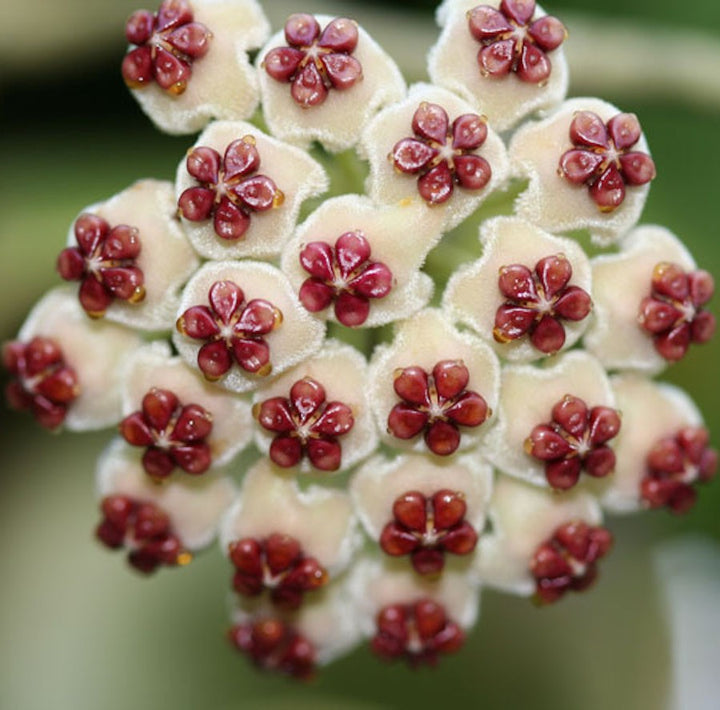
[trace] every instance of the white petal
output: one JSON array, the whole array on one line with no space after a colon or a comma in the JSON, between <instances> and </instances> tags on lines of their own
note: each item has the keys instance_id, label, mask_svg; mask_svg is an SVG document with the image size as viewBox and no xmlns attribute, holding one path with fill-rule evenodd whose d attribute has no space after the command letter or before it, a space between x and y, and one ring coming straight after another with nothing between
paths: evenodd
<instances>
[{"instance_id":1,"label":"white petal","mask_svg":"<svg viewBox=\"0 0 720 710\"><path fill-rule=\"evenodd\" d=\"M263 458L248 471L244 480L239 498L222 523L220 542L224 552L232 541L248 537L263 539L275 533L289 535L299 542L305 555L314 557L335 577L348 565L360 542L356 521L349 495L342 491L313 486L301 491L294 476Z\"/></svg>"},{"instance_id":2,"label":"white petal","mask_svg":"<svg viewBox=\"0 0 720 710\"><path fill-rule=\"evenodd\" d=\"M141 451L128 445L121 439L115 439L106 449L98 461L96 485L99 498L115 495L124 495L135 500L153 503L166 512L170 518L172 531L179 537L183 545L192 550L203 548L210 544L215 537L221 517L230 506L236 494L235 487L229 478L210 474L189 478L175 479L157 485L145 472L141 463Z\"/></svg>"},{"instance_id":3,"label":"white petal","mask_svg":"<svg viewBox=\"0 0 720 710\"><path fill-rule=\"evenodd\" d=\"M540 84L523 82L512 72L504 78L483 77L480 72L477 60L477 55L482 46L472 35L468 28L467 13L480 4L479 0L447 0L437 9L437 19L443 30L428 56L428 70L433 83L455 92L487 116L492 127L499 131L506 131L521 119L535 111L551 108L562 101L567 93L569 71L562 46L546 54L552 65L552 71L547 82ZM534 20L547 14L540 6L536 6ZM501 0L487 0L484 4L497 9Z\"/></svg>"},{"instance_id":4,"label":"white petal","mask_svg":"<svg viewBox=\"0 0 720 710\"><path fill-rule=\"evenodd\" d=\"M396 499L409 491L417 491L428 497L441 490L449 490L463 493L467 509L465 520L480 534L484 526L486 508L492 489L492 470L488 464L463 458L454 459L446 464L436 463L424 456L404 455L390 461L379 456L373 458L354 474L350 488L360 518L369 536L378 541L386 524L393 520L392 508Z\"/></svg>"},{"instance_id":5,"label":"white petal","mask_svg":"<svg viewBox=\"0 0 720 710\"><path fill-rule=\"evenodd\" d=\"M597 525L602 521L601 511L594 497L583 491L574 490L560 495L531 486L506 476L500 475L495 485L488 512L492 525L492 532L481 537L476 558L478 571L483 585L494 587L508 592L524 595L532 594L535 587L534 579L530 571L530 562L536 549L553 535L554 531L563 524L576 520L581 520L591 525Z\"/></svg>"},{"instance_id":6,"label":"white petal","mask_svg":"<svg viewBox=\"0 0 720 710\"><path fill-rule=\"evenodd\" d=\"M575 113L579 111L595 112L605 123L621 111L610 104L595 98L575 98L565 102L545 120L524 124L513 136L509 150L513 173L529 179L529 186L516 200L516 210L518 215L549 231L560 232L588 228L594 242L604 246L616 241L636 224L642 212L651 185L627 186L625 197L621 205L611 212L601 212L584 185L574 185L557 173L562 155L573 147L569 137L569 129ZM633 149L650 154L645 139L642 135Z\"/></svg>"},{"instance_id":7,"label":"white petal","mask_svg":"<svg viewBox=\"0 0 720 710\"><path fill-rule=\"evenodd\" d=\"M578 397L590 408L600 405L614 407L614 397L605 371L597 360L583 351L573 351L545 361L546 366L541 368L530 365L512 365L503 368L496 426L488 433L487 445L482 451L494 465L502 471L538 486L548 487L544 471L544 463L525 452L524 443L536 425L545 424L551 421L552 408L568 394Z\"/></svg>"},{"instance_id":8,"label":"white petal","mask_svg":"<svg viewBox=\"0 0 720 710\"><path fill-rule=\"evenodd\" d=\"M646 464L647 455L653 446L663 438L676 435L681 428L702 426L702 417L695 404L685 392L674 386L664 383L657 383L632 373L614 376L611 381L619 409L622 413L622 425L615 448L617 460L614 475L609 478L602 494L601 502L606 509L619 513L635 512L644 508L640 494L640 486L647 469Z\"/></svg>"},{"instance_id":9,"label":"white petal","mask_svg":"<svg viewBox=\"0 0 720 710\"><path fill-rule=\"evenodd\" d=\"M410 200L426 206L427 210L440 211L443 216L444 227L448 230L457 225L474 211L490 193L503 186L507 176L508 164L506 152L502 142L492 129L488 129L487 139L476 153L488 161L492 170L492 177L486 186L477 192L456 187L452 196L446 203L428 207L417 191L417 176L397 172L388 157L397 142L408 137L413 137L412 118L421 102L439 103L446 110L451 124L459 115L477 112L472 106L446 90L426 84L415 84L410 89L408 97L403 101L383 110L368 124L361 141L361 150L370 162L370 174L367 187L368 194L378 203L389 204Z\"/></svg>"},{"instance_id":10,"label":"white petal","mask_svg":"<svg viewBox=\"0 0 720 710\"><path fill-rule=\"evenodd\" d=\"M371 414L367 394L367 362L363 354L351 347L338 341L326 340L318 353L275 380L268 387L258 388L253 397L253 403L260 403L272 397L288 397L293 384L307 376L321 384L325 390L327 403L338 401L348 406L352 411L354 422L352 429L337 438L342 448L342 462L338 471L347 470L369 455L377 446L378 437ZM255 428L257 447L266 455L276 434L266 430L258 424ZM300 470L304 472L312 472L323 476L328 474L312 467L307 457L303 457Z\"/></svg>"},{"instance_id":11,"label":"white petal","mask_svg":"<svg viewBox=\"0 0 720 710\"><path fill-rule=\"evenodd\" d=\"M320 164L302 150L264 134L252 124L241 122L218 121L211 124L198 138L193 147L203 146L213 148L223 157L230 142L248 136L253 136L261 161L256 174L268 176L285 196L282 204L267 211L251 213L250 226L241 239L229 240L218 237L214 230L212 217L199 223L182 218L183 226L193 246L202 256L212 259L229 259L242 257L267 258L278 255L293 231L301 205L307 199L321 194L328 189L328 178ZM176 197L179 198L184 190L200 185L187 171L185 157L178 166L176 178Z\"/></svg>"},{"instance_id":12,"label":"white petal","mask_svg":"<svg viewBox=\"0 0 720 710\"><path fill-rule=\"evenodd\" d=\"M21 328L18 339L25 342L36 336L46 337L55 340L62 350L66 363L76 371L81 390L79 395L69 407L63 426L74 431L85 431L105 428L119 422L121 418L121 390L128 358L141 345L141 340L135 332L118 325L91 320L80 306L74 287L60 287L49 292L35 306Z\"/></svg>"},{"instance_id":13,"label":"white petal","mask_svg":"<svg viewBox=\"0 0 720 710\"><path fill-rule=\"evenodd\" d=\"M208 305L208 293L214 283L224 280L232 281L241 288L245 296L245 303L257 298L267 300L282 312L283 321L276 329L264 337L270 348L270 360L273 366L272 375L277 375L308 357L319 348L324 336L324 327L301 307L286 278L277 268L264 263L244 261L240 262L208 262L197 272L184 289L178 311L178 317L191 307L198 305ZM262 377L250 375L236 364L216 383L234 392L245 392L255 388L262 381ZM198 352L203 343L175 332L173 341L180 355L192 366L196 366Z\"/></svg>"},{"instance_id":14,"label":"white petal","mask_svg":"<svg viewBox=\"0 0 720 710\"><path fill-rule=\"evenodd\" d=\"M661 262L675 263L687 271L696 269L694 260L685 247L671 232L661 226L642 226L632 231L622 242L620 253L598 256L592 260L593 282L594 315L584 340L585 346L609 369L634 369L654 375L669 364L655 349L652 336L645 332L638 322L641 300L650 294L654 267Z\"/></svg>"},{"instance_id":15,"label":"white petal","mask_svg":"<svg viewBox=\"0 0 720 710\"><path fill-rule=\"evenodd\" d=\"M381 107L399 100L405 95L406 87L402 75L394 61L370 36L362 27L358 27L359 37L357 47L351 55L362 64L362 78L349 89L341 91L331 88L326 100L322 104L308 108L301 108L290 95L291 84L277 81L268 75L263 66L265 56L272 48L288 46L283 31L276 33L259 54L256 63L262 98L263 116L270 131L280 138L307 148L314 139L333 152L341 151L351 147L357 142L364 127L368 121ZM333 20L333 16L317 15L316 19L323 29Z\"/></svg>"},{"instance_id":16,"label":"white petal","mask_svg":"<svg viewBox=\"0 0 720 710\"><path fill-rule=\"evenodd\" d=\"M207 440L212 452L212 467L219 467L229 463L252 439L253 424L249 404L233 394L207 383L195 369L190 367L179 357L171 357L169 345L163 341L157 341L138 350L129 364L123 399L123 411L126 416L141 409L143 397L153 388L165 389L174 393L182 405L197 404L206 409L212 416L212 431Z\"/></svg>"},{"instance_id":17,"label":"white petal","mask_svg":"<svg viewBox=\"0 0 720 710\"><path fill-rule=\"evenodd\" d=\"M336 240L346 232L361 231L371 246L370 261L383 263L390 269L394 278L392 291L383 299L370 299L370 313L363 326L373 327L406 317L427 304L432 292L432 282L418 271L430 250L441 238L442 216L440 212L430 211L416 202L377 207L368 197L357 195L344 195L324 201L298 229L295 235L283 252L282 269L298 292L302 284L309 276L300 263L299 256L305 245L314 241L322 241L334 247ZM318 317L336 321L333 306L318 313Z\"/></svg>"},{"instance_id":18,"label":"white petal","mask_svg":"<svg viewBox=\"0 0 720 710\"><path fill-rule=\"evenodd\" d=\"M212 33L209 52L192 63L192 74L185 92L178 96L170 95L153 82L145 87L131 91L144 111L162 131L174 134L189 134L200 130L212 119L235 120L249 118L258 106L259 96L256 74L248 59L247 50L259 47L269 35L270 27L257 0L193 0L194 21L205 25Z\"/></svg>"},{"instance_id":19,"label":"white petal","mask_svg":"<svg viewBox=\"0 0 720 710\"><path fill-rule=\"evenodd\" d=\"M393 408L400 400L393 387L395 370L418 365L429 374L437 363L444 360L462 360L471 375L466 390L476 392L484 398L490 410L494 411L498 402L500 368L498 360L489 346L472 334L455 330L444 312L434 309L426 309L397 325L394 339L391 345L377 347L372 358L369 377L371 403L379 430L386 433L388 416ZM490 417L486 422L475 428L462 427L459 451L464 451L477 445L484 437L494 419ZM385 433L382 438L389 446L426 454L428 449L421 434L411 440L402 440Z\"/></svg>"},{"instance_id":20,"label":"white petal","mask_svg":"<svg viewBox=\"0 0 720 710\"><path fill-rule=\"evenodd\" d=\"M575 241L555 236L543 231L522 219L514 217L500 217L484 222L481 229L481 240L483 247L483 255L481 259L458 270L449 280L442 304L461 322L469 326L488 342L499 356L511 361L530 361L546 356L533 346L527 335L517 340L506 343L498 343L493 336L496 312L506 300L498 288L498 272L502 266L521 264L532 270L540 259L551 255L564 254L571 263L573 274L570 283L592 294L590 263L584 252ZM588 326L589 317L577 322L561 320L567 334L563 350L574 345Z\"/></svg>"}]
</instances>

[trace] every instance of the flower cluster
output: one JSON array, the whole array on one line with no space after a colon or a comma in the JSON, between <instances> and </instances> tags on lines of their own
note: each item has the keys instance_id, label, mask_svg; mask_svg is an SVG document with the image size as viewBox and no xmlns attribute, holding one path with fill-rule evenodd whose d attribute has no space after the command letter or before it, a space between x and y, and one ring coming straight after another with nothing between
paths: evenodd
<instances>
[{"instance_id":1,"label":"flower cluster","mask_svg":"<svg viewBox=\"0 0 720 710\"><path fill-rule=\"evenodd\" d=\"M665 507L678 514L693 506L697 485L712 479L718 461L701 416L687 393L651 378L713 335L712 278L666 228L637 225L656 170L638 118L596 98L567 99L566 27L530 0L445 0L436 13L442 31L428 58L429 82L408 87L391 57L352 19L294 13L273 37L257 0L163 0L157 12L138 11L128 19L122 75L143 109L161 130L184 134L203 131L179 163L174 183L146 179L78 214L56 267L67 282L44 296L3 354L9 405L28 410L43 427L81 431L115 426L118 432L98 461L99 542L127 552L130 565L146 575L163 566L181 567L217 539L227 560L227 577L214 582L234 600L229 640L257 666L304 678L365 639L379 657L430 665L459 648L477 618L480 591L488 586L550 603L591 586L613 542L602 515ZM462 223L479 226L479 241L443 286L425 263L431 250L442 255L449 232ZM325 170L339 154L368 168L364 184L338 184ZM512 187L520 195L503 216L485 217L482 203ZM591 258L575 237L585 233L603 253Z\"/></svg>"}]
</instances>

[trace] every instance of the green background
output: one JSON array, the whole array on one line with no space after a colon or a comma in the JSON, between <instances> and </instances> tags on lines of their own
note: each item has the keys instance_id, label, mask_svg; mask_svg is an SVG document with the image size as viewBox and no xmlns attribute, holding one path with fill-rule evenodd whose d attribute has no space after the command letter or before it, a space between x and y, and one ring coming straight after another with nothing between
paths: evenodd
<instances>
[{"instance_id":1,"label":"green background","mask_svg":"<svg viewBox=\"0 0 720 710\"><path fill-rule=\"evenodd\" d=\"M238 708L430 708L456 701L470 707L649 710L663 707L669 696L671 657L677 652L654 563L659 550L690 537L715 544L720 540L720 483L705 488L692 515L678 519L663 512L610 521L619 545L602 569L602 582L589 594L567 599L555 608L537 610L525 600L485 592L479 622L463 652L428 671L381 664L363 648L327 668L316 681L303 686L256 673L223 642L229 571L215 548L181 572L166 571L147 581L129 573L118 556L106 553L91 538L97 515L93 488L94 462L110 433L53 436L39 430L26 418L0 409L0 704L2 710L159 708L223 710ZM1 0L4 37L0 49L0 304L0 341L13 337L33 303L58 281L53 265L73 218L85 206L116 193L142 176L172 179L177 162L193 139L163 137L152 127L123 87L117 67L125 47L121 27L137 2L98 3L69 0L55 4ZM632 45L632 28L645 40L687 39L696 30L720 53L720 2L699 0L692 3L608 0L593 5L565 0L544 6L559 17L612 19L613 32L597 38L596 74L586 72L570 89L575 96L602 86L602 98L639 114L658 168L642 222L665 224L685 241L701 266L720 276L720 233L718 215L720 188L720 94L717 81L689 99L675 78L653 84L632 80L616 90L604 76L605 66ZM384 21L385 2L345 4L401 60L408 79L424 78L421 50L432 42L432 2L395 2L393 8L407 7L407 16ZM720 423L718 368L720 341L696 349L663 377L690 391L703 411L717 446ZM268 3L273 18L283 18L287 3ZM704 61L696 65L698 74L713 77L713 66ZM630 79L637 66L625 67ZM315 3L290 8L314 9Z\"/></svg>"}]
</instances>

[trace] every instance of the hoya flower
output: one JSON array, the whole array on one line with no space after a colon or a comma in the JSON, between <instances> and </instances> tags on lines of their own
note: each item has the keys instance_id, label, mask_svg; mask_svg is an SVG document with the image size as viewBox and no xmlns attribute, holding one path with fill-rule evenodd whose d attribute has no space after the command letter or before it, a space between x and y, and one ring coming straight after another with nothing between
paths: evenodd
<instances>
[{"instance_id":1,"label":"hoya flower","mask_svg":"<svg viewBox=\"0 0 720 710\"><path fill-rule=\"evenodd\" d=\"M552 108L563 100L567 91L569 71L561 46L567 34L564 24L554 16L546 14L534 1L498 0L445 0L437 10L437 21L443 29L429 56L428 67L432 82L457 93L487 116L490 124L498 130L503 131L513 126L521 119L540 109Z\"/></svg>"},{"instance_id":2,"label":"hoya flower","mask_svg":"<svg viewBox=\"0 0 720 710\"><path fill-rule=\"evenodd\" d=\"M171 327L178 303L180 287L198 266L198 260L177 221L172 184L144 179L106 202L87 207L74 222L68 236L68 247L59 254L57 267L62 278L81 281L78 295L80 303L90 317L101 317L145 330L165 330Z\"/></svg>"},{"instance_id":3,"label":"hoya flower","mask_svg":"<svg viewBox=\"0 0 720 710\"><path fill-rule=\"evenodd\" d=\"M665 228L657 226L642 226L634 230L622 241L619 253L596 256L592 261L595 305L595 317L585 339L586 346L610 369L633 369L651 373L659 372L672 362L682 359L692 343L705 343L713 336L716 318L704 307L713 295L714 283L711 275L697 268L692 257L682 243ZM621 280L628 285L620 291L616 284Z\"/></svg>"},{"instance_id":4,"label":"hoya flower","mask_svg":"<svg viewBox=\"0 0 720 710\"><path fill-rule=\"evenodd\" d=\"M131 14L124 30L130 47L122 63L123 78L143 110L160 129L177 134L193 133L201 129L212 119L238 120L248 118L256 109L259 97L256 77L247 55L248 51L260 46L269 35L269 25L257 0L162 0L156 14L144 9Z\"/></svg>"},{"instance_id":5,"label":"hoya flower","mask_svg":"<svg viewBox=\"0 0 720 710\"><path fill-rule=\"evenodd\" d=\"M519 197L516 204L517 214L554 233L587 228L598 245L610 245L638 223L649 189L649 182L655 174L647 144L636 117L622 112L612 105L594 98L575 98L564 102L547 118L522 125L513 136L509 149L513 173L529 179L528 187Z\"/></svg>"},{"instance_id":6,"label":"hoya flower","mask_svg":"<svg viewBox=\"0 0 720 710\"><path fill-rule=\"evenodd\" d=\"M315 139L330 151L340 151L351 147L357 142L366 123L380 108L401 98L405 92L405 81L391 57L352 19L297 13L288 17L283 31L274 35L260 53L257 60L264 119L273 134L285 140L305 146Z\"/></svg>"},{"instance_id":7,"label":"hoya flower","mask_svg":"<svg viewBox=\"0 0 720 710\"><path fill-rule=\"evenodd\" d=\"M445 228L449 229L458 224L479 206L492 191L503 185L507 174L507 160L504 146L484 117L469 104L448 91L426 84L415 84L410 90L406 99L383 110L371 121L363 135L361 146L370 163L368 194L379 203L392 204L405 200L420 200L442 212Z\"/></svg>"},{"instance_id":8,"label":"hoya flower","mask_svg":"<svg viewBox=\"0 0 720 710\"><path fill-rule=\"evenodd\" d=\"M500 217L484 223L481 230L482 258L456 271L446 289L444 305L463 323L468 325L491 345L500 357L513 361L538 359L574 345L587 327L592 306L590 261L575 241L554 236L518 218Z\"/></svg>"}]
</instances>

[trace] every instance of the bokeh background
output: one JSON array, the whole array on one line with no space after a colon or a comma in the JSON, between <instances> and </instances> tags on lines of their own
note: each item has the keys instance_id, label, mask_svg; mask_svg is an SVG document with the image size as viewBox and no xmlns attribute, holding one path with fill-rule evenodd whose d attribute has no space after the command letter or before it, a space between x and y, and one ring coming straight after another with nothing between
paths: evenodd
<instances>
[{"instance_id":1,"label":"bokeh background","mask_svg":"<svg viewBox=\"0 0 720 710\"><path fill-rule=\"evenodd\" d=\"M145 581L127 570L120 558L101 549L91 538L97 515L93 483L95 459L112 433L48 435L22 416L1 410L0 438L0 709L5 710L235 709L434 708L456 702L468 707L542 709L694 710L717 707L720 686L715 669L720 635L720 482L704 489L694 513L678 520L664 511L609 521L619 544L603 565L601 582L592 592L539 611L526 600L485 592L479 622L463 652L428 671L385 666L362 648L326 669L316 681L303 686L255 672L223 642L229 569L216 548L181 572L167 571ZM171 138L157 133L125 90L119 75L125 17L142 4L135 0L59 0L0 0L0 341L13 337L33 303L59 281L53 266L72 220L83 207L116 193L140 177L172 178L178 161L193 138ZM687 3L665 0L605 0L601 3L559 0L544 5L570 25L568 51L574 71L571 95L596 94L640 116L659 169L642 221L668 226L686 242L701 266L720 276L720 2L703 0ZM410 80L425 78L423 52L434 41L433 2L271 2L264 3L276 29L296 9L348 14L362 22L397 59ZM720 337L670 369L665 377L695 395L718 445L720 441Z\"/></svg>"}]
</instances>

